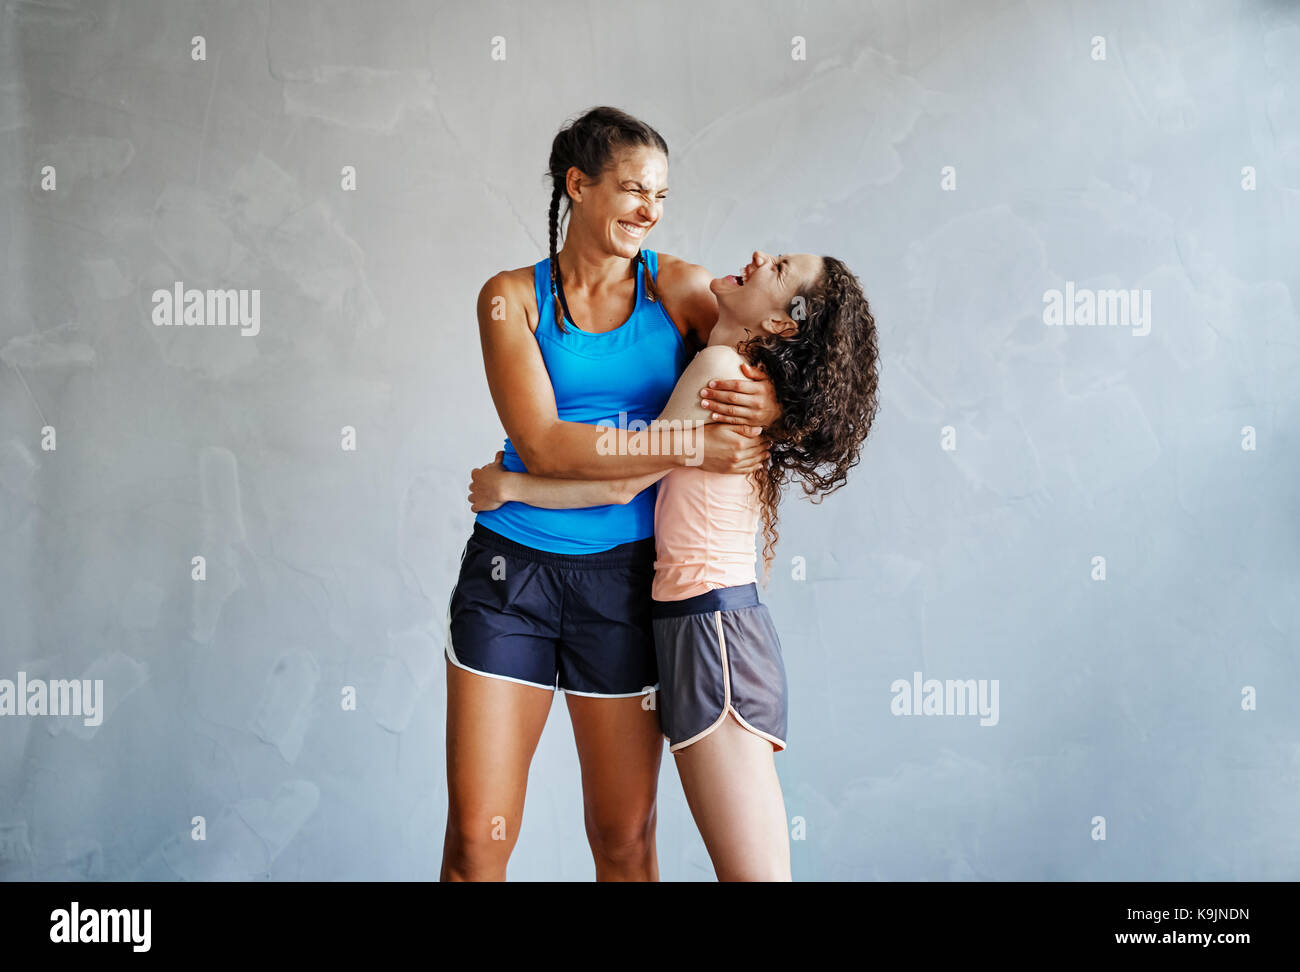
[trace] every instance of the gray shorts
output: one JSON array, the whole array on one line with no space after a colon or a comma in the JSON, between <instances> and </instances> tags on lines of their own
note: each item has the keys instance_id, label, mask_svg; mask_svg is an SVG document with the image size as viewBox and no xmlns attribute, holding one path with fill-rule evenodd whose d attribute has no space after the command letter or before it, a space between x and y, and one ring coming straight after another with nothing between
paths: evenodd
<instances>
[{"instance_id":1,"label":"gray shorts","mask_svg":"<svg viewBox=\"0 0 1300 972\"><path fill-rule=\"evenodd\" d=\"M786 749L788 690L779 639L766 606L758 601L756 583L718 589L680 601L653 601L652 622L659 673L660 689L657 702L661 727L673 753L710 734L732 712L742 726L771 742L776 752Z\"/></svg>"}]
</instances>

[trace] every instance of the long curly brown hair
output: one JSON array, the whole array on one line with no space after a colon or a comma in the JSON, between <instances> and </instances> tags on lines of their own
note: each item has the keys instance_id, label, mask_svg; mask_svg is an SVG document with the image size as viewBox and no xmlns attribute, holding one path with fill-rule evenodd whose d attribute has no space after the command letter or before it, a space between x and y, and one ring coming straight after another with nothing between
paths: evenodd
<instances>
[{"instance_id":1,"label":"long curly brown hair","mask_svg":"<svg viewBox=\"0 0 1300 972\"><path fill-rule=\"evenodd\" d=\"M767 584L776 543L779 501L785 483L797 480L814 503L845 485L849 469L856 465L878 409L879 358L875 320L858 279L841 260L824 255L821 275L799 291L790 313L798 328L794 335L762 334L739 344L736 350L770 376L783 416L765 431L770 443L768 461L751 476L760 497L764 537L763 584Z\"/></svg>"}]
</instances>

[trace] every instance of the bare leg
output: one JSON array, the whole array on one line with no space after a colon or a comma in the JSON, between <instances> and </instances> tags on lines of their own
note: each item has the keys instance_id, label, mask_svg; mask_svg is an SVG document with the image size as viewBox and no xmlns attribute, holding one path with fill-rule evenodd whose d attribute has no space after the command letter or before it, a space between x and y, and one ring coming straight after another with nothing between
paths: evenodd
<instances>
[{"instance_id":1,"label":"bare leg","mask_svg":"<svg viewBox=\"0 0 1300 972\"><path fill-rule=\"evenodd\" d=\"M642 698L602 699L566 694L582 771L585 823L599 881L658 881L658 871L655 839L657 782L663 746L656 710L642 708Z\"/></svg>"},{"instance_id":2,"label":"bare leg","mask_svg":"<svg viewBox=\"0 0 1300 972\"><path fill-rule=\"evenodd\" d=\"M447 741L448 814L441 873L442 881L505 881L507 863L520 832L529 767L553 700L553 692L465 671L447 662Z\"/></svg>"},{"instance_id":3,"label":"bare leg","mask_svg":"<svg viewBox=\"0 0 1300 972\"><path fill-rule=\"evenodd\" d=\"M729 712L728 718L706 737L674 754L688 804L703 838L720 881L791 881L789 840L782 794L774 763L772 743L743 728Z\"/></svg>"}]
</instances>

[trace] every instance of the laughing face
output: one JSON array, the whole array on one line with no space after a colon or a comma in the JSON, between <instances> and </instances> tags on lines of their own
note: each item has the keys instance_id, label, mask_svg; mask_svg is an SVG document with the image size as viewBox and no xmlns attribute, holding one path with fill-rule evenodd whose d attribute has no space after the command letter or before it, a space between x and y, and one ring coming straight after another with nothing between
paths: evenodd
<instances>
[{"instance_id":1,"label":"laughing face","mask_svg":"<svg viewBox=\"0 0 1300 972\"><path fill-rule=\"evenodd\" d=\"M649 233L661 218L667 193L667 159L661 151L646 147L632 147L616 153L610 165L597 181L592 182L575 168L569 170L567 187L574 204L573 220L580 220L586 233L603 242L608 251L630 259L636 256Z\"/></svg>"},{"instance_id":2,"label":"laughing face","mask_svg":"<svg viewBox=\"0 0 1300 972\"><path fill-rule=\"evenodd\" d=\"M815 283L822 272L822 258L812 254L785 254L775 257L762 251L754 251L750 262L737 274L713 279L709 287L717 298L720 312L720 321L709 343L733 343L754 336L756 327L775 332L796 326L792 319L792 304L800 291Z\"/></svg>"}]
</instances>

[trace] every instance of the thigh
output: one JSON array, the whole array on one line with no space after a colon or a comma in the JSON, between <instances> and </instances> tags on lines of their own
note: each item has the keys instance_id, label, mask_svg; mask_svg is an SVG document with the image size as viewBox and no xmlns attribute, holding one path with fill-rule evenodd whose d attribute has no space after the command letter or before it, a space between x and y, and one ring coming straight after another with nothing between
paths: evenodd
<instances>
[{"instance_id":1,"label":"thigh","mask_svg":"<svg viewBox=\"0 0 1300 972\"><path fill-rule=\"evenodd\" d=\"M790 880L789 843L783 798L774 763L773 745L766 739L742 727L731 712L714 731L674 754L686 798L720 880Z\"/></svg>"},{"instance_id":2,"label":"thigh","mask_svg":"<svg viewBox=\"0 0 1300 972\"><path fill-rule=\"evenodd\" d=\"M581 767L585 813L589 831L616 832L652 823L663 744L656 710L652 707L654 696L626 698L593 698L566 694Z\"/></svg>"},{"instance_id":3,"label":"thigh","mask_svg":"<svg viewBox=\"0 0 1300 972\"><path fill-rule=\"evenodd\" d=\"M449 825L470 841L504 840L506 848L513 847L520 828L529 767L554 697L553 691L484 676L458 668L448 659L446 748L448 787Z\"/></svg>"}]
</instances>

